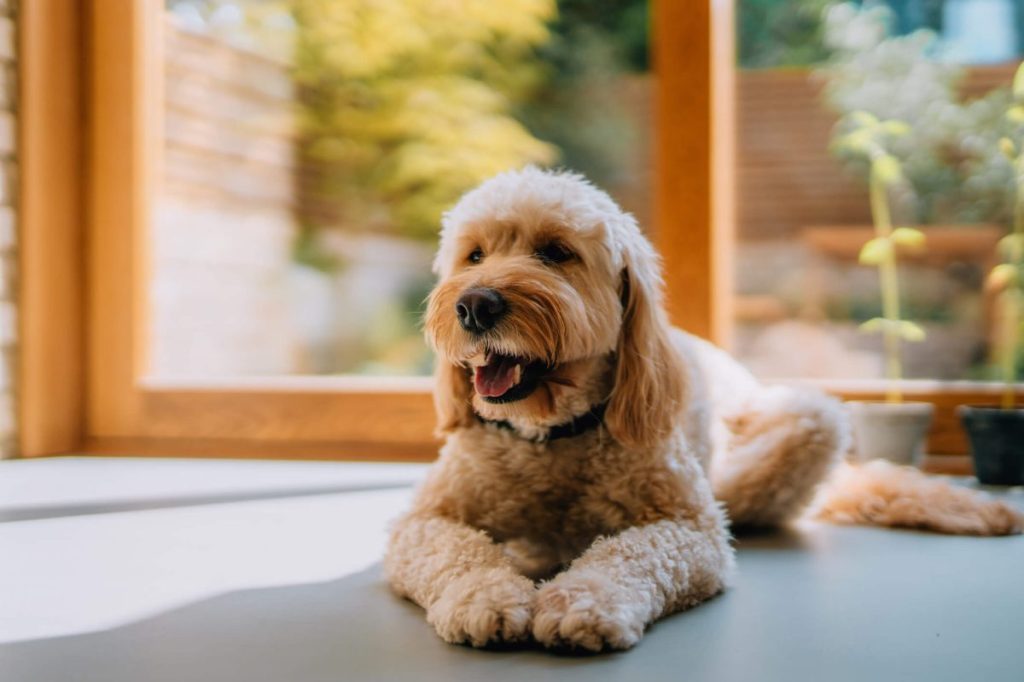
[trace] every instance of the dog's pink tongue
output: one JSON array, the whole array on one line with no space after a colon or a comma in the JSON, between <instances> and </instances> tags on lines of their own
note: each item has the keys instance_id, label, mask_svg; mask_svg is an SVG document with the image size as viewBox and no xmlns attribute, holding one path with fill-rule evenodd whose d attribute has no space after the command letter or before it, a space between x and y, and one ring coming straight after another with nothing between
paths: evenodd
<instances>
[{"instance_id":1,"label":"dog's pink tongue","mask_svg":"<svg viewBox=\"0 0 1024 682\"><path fill-rule=\"evenodd\" d=\"M515 384L515 370L517 363L514 358L500 356L494 358L486 365L477 368L474 377L475 388L478 394L485 397L498 397L507 392Z\"/></svg>"}]
</instances>

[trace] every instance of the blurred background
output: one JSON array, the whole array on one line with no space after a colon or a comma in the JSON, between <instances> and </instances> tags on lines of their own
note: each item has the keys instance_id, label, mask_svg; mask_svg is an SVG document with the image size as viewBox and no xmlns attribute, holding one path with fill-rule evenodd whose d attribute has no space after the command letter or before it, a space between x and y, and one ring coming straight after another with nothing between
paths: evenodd
<instances>
[{"instance_id":1,"label":"blurred background","mask_svg":"<svg viewBox=\"0 0 1024 682\"><path fill-rule=\"evenodd\" d=\"M461 193L498 171L530 163L578 170L606 189L652 233L652 77L648 60L648 6L644 0L505 0L499 3L413 0L166 0L164 142L151 245L150 374L168 378L306 374L426 374L432 363L418 328L439 218ZM870 379L883 377L880 336L857 333L858 324L879 314L878 272L857 262L858 250L872 235L865 164L835 151L836 121L857 109L908 122L913 130L893 147L908 180L893 197L897 224L924 227L929 248L903 264L905 315L926 329L926 341L906 349L907 378L988 379L995 313L982 284L1012 214L1013 169L998 151L1013 72L1024 47L1024 0L901 0L839 3L822 0L738 0L736 7L737 152L734 173L738 199L734 352L764 378Z\"/></svg>"}]
</instances>

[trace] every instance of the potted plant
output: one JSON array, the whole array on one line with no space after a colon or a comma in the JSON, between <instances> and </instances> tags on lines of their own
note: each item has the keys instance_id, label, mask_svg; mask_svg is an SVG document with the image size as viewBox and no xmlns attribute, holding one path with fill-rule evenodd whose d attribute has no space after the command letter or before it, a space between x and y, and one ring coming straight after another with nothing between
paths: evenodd
<instances>
[{"instance_id":1,"label":"potted plant","mask_svg":"<svg viewBox=\"0 0 1024 682\"><path fill-rule=\"evenodd\" d=\"M1015 393L1024 298L1024 186L1024 73L1024 63L1018 68L1013 85L1014 104L1006 112L1006 121L1012 125L1015 139L1001 138L999 147L1014 165L1016 185L1015 208L1012 231L999 242L998 249L1001 262L992 269L987 279L987 286L996 293L996 308L999 312L999 330L995 351L1003 386L1001 402L998 406L961 406L959 412L970 441L976 475L980 482L988 484L1016 485L1024 484L1024 410L1016 405Z\"/></svg>"},{"instance_id":2,"label":"potted plant","mask_svg":"<svg viewBox=\"0 0 1024 682\"><path fill-rule=\"evenodd\" d=\"M881 334L883 339L885 373L887 381L886 400L882 402L855 401L850 403L856 452L860 459L883 458L903 463L918 462L923 454L924 437L932 420L933 407L930 403L904 402L900 387L902 372L902 342L924 340L925 332L920 326L901 317L897 256L900 248L921 249L926 236L917 228L893 227L889 199L890 188L902 181L901 164L887 149L892 140L908 134L909 126L898 120L880 120L868 112L858 111L850 115L844 127L847 131L837 142L849 153L863 157L869 164L869 193L875 236L863 245L858 258L861 264L878 267L882 302L882 316L870 319L860 326L862 332Z\"/></svg>"},{"instance_id":3,"label":"potted plant","mask_svg":"<svg viewBox=\"0 0 1024 682\"><path fill-rule=\"evenodd\" d=\"M992 75L1006 73L999 81L1010 80L1013 66L1000 65L981 69L961 66L948 58L948 44L932 30L918 30L904 36L894 33L895 15L884 3L835 4L824 14L822 35L831 57L815 71L825 108L847 118L855 111L867 111L880 120L912 121L913 129L891 141L887 150L899 159L903 181L890 192L890 204L899 224L918 228L927 236L927 254L900 260L904 311L938 306L942 316L913 316L928 332L927 342L904 367L907 376L951 380L965 379L984 370L977 350L986 346L990 334L977 318L989 315L991 300L980 288L995 248L1013 214L1012 166L998 150L998 140L1008 132L1003 115L1011 99L1010 87L992 87ZM844 253L827 252L829 258L848 264L856 254L855 246L868 240L875 230L863 214L851 219L812 225L804 232L807 244L844 244ZM870 165L864 156L835 143L829 148L832 156L846 172L868 184ZM838 126L833 129L833 141L846 131Z\"/></svg>"}]
</instances>

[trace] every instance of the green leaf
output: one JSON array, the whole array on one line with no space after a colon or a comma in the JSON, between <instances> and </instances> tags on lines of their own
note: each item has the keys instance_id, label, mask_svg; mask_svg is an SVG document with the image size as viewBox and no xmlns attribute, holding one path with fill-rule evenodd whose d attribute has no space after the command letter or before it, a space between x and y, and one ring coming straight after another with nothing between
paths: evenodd
<instances>
[{"instance_id":1,"label":"green leaf","mask_svg":"<svg viewBox=\"0 0 1024 682\"><path fill-rule=\"evenodd\" d=\"M873 333L881 331L887 324L887 320L879 317L875 317L859 325L858 330L863 333Z\"/></svg>"},{"instance_id":2,"label":"green leaf","mask_svg":"<svg viewBox=\"0 0 1024 682\"><path fill-rule=\"evenodd\" d=\"M850 118L858 127L865 128L873 127L879 124L879 119L871 113L861 110L851 112Z\"/></svg>"},{"instance_id":3,"label":"green leaf","mask_svg":"<svg viewBox=\"0 0 1024 682\"><path fill-rule=\"evenodd\" d=\"M900 181L902 177L902 173L899 162L896 158L888 154L881 154L872 159L872 172L879 180L885 184L892 184Z\"/></svg>"},{"instance_id":4,"label":"green leaf","mask_svg":"<svg viewBox=\"0 0 1024 682\"><path fill-rule=\"evenodd\" d=\"M913 322L904 320L899 322L899 331L900 335L904 340L912 342L919 342L924 340L926 336L925 330L917 324Z\"/></svg>"},{"instance_id":5,"label":"green leaf","mask_svg":"<svg viewBox=\"0 0 1024 682\"><path fill-rule=\"evenodd\" d=\"M997 250L1003 259L1013 262L1024 260L1024 234L1011 234L1003 237L997 244Z\"/></svg>"},{"instance_id":6,"label":"green leaf","mask_svg":"<svg viewBox=\"0 0 1024 682\"><path fill-rule=\"evenodd\" d=\"M1006 137L1004 137L999 140L999 148L1002 153L1008 160L1013 161L1016 159L1017 151L1013 141Z\"/></svg>"},{"instance_id":7,"label":"green leaf","mask_svg":"<svg viewBox=\"0 0 1024 682\"><path fill-rule=\"evenodd\" d=\"M901 120L894 119L883 122L881 126L883 131L891 136L898 137L906 135L911 132L911 127L906 123Z\"/></svg>"},{"instance_id":8,"label":"green leaf","mask_svg":"<svg viewBox=\"0 0 1024 682\"><path fill-rule=\"evenodd\" d=\"M1006 114L1007 121L1017 124L1024 123L1024 106L1019 105L1015 105L1008 110Z\"/></svg>"},{"instance_id":9,"label":"green leaf","mask_svg":"<svg viewBox=\"0 0 1024 682\"><path fill-rule=\"evenodd\" d=\"M1018 100L1024 100L1024 62L1018 67L1013 80L1012 90L1014 98Z\"/></svg>"},{"instance_id":10,"label":"green leaf","mask_svg":"<svg viewBox=\"0 0 1024 682\"><path fill-rule=\"evenodd\" d=\"M892 244L889 239L882 237L877 237L864 244L858 256L858 261L864 265L878 265L885 261L892 253Z\"/></svg>"},{"instance_id":11,"label":"green leaf","mask_svg":"<svg viewBox=\"0 0 1024 682\"><path fill-rule=\"evenodd\" d=\"M900 227L893 230L889 238L897 245L913 248L920 248L924 246L926 241L926 237L924 233L918 229L907 227Z\"/></svg>"},{"instance_id":12,"label":"green leaf","mask_svg":"<svg viewBox=\"0 0 1024 682\"><path fill-rule=\"evenodd\" d=\"M993 268L990 272L986 280L986 288L990 289L997 290L1013 286L1017 283L1019 274L1016 266L1009 264L1000 264Z\"/></svg>"}]
</instances>

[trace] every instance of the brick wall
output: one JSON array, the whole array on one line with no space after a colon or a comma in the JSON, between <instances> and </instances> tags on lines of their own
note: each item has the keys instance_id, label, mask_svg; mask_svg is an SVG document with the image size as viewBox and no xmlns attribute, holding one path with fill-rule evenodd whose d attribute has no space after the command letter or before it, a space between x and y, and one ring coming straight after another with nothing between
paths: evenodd
<instances>
[{"instance_id":1,"label":"brick wall","mask_svg":"<svg viewBox=\"0 0 1024 682\"><path fill-rule=\"evenodd\" d=\"M298 227L294 212L294 91L286 64L236 47L214 36L196 34L169 21L166 25L163 163L152 231L151 335L150 372L166 377L288 373L293 364L286 283L291 263L291 242Z\"/></svg>"},{"instance_id":2,"label":"brick wall","mask_svg":"<svg viewBox=\"0 0 1024 682\"><path fill-rule=\"evenodd\" d=\"M291 255L300 226L299 207L308 196L299 185L317 183L315 170L303 166L297 154L296 91L287 62L237 46L218 34L197 33L170 20L166 25L165 42L162 164L151 235L151 254L149 371L158 378L177 379L364 371L426 371L425 348L405 306L410 297L423 298L423 282L428 281L433 247L407 239L359 230L358 225L316 218L322 230L318 247L341 264L330 273L299 265Z\"/></svg>"},{"instance_id":3,"label":"brick wall","mask_svg":"<svg viewBox=\"0 0 1024 682\"><path fill-rule=\"evenodd\" d=\"M17 92L16 69L16 0L0 0L0 359L0 457L14 456L16 446L15 357L17 346L16 276L17 271L15 208L17 165L16 150L16 98Z\"/></svg>"}]
</instances>

